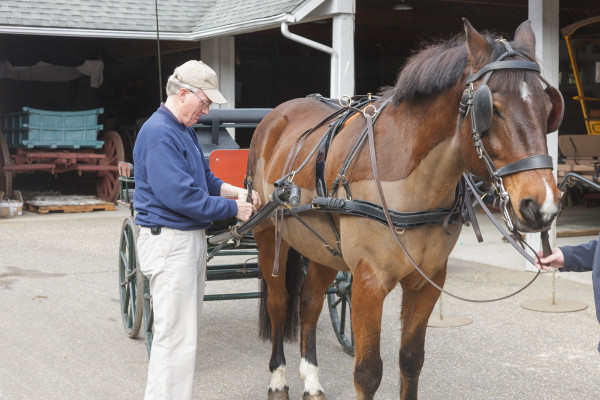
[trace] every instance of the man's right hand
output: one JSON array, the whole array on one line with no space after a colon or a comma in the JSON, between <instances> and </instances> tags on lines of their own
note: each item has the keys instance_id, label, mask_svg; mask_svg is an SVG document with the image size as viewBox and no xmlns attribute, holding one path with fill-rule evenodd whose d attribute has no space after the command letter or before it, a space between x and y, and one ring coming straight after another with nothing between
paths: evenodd
<instances>
[{"instance_id":1,"label":"man's right hand","mask_svg":"<svg viewBox=\"0 0 600 400\"><path fill-rule=\"evenodd\" d=\"M250 218L253 212L253 205L252 203L248 203L245 199L237 199L236 201L237 205L238 213L237 211L236 218L241 221L245 222Z\"/></svg>"}]
</instances>

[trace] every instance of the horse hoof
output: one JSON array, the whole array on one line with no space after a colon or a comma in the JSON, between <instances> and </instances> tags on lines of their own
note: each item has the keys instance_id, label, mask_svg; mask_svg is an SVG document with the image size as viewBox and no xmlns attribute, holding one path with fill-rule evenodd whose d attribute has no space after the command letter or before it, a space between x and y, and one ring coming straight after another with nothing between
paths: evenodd
<instances>
[{"instance_id":1,"label":"horse hoof","mask_svg":"<svg viewBox=\"0 0 600 400\"><path fill-rule=\"evenodd\" d=\"M289 393L289 389L286 385L284 389L285 390L280 390L272 391L270 388L268 392L267 400L289 400L289 396L288 391Z\"/></svg>"},{"instance_id":2,"label":"horse hoof","mask_svg":"<svg viewBox=\"0 0 600 400\"><path fill-rule=\"evenodd\" d=\"M303 394L302 400L326 400L326 398L325 394L321 392L321 393L313 395L306 393Z\"/></svg>"}]
</instances>

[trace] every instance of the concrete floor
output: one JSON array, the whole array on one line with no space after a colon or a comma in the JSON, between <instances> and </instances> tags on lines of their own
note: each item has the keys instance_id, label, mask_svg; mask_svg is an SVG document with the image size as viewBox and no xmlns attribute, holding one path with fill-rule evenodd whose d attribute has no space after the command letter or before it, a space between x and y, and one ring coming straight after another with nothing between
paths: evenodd
<instances>
[{"instance_id":1,"label":"concrete floor","mask_svg":"<svg viewBox=\"0 0 600 400\"><path fill-rule=\"evenodd\" d=\"M130 340L124 333L119 310L117 255L121 224L129 211L120 206L116 211L39 215L26 212L22 217L0 220L0 400L20 400L139 399L143 397L147 367L147 357L143 339ZM471 318L472 324L453 328L428 328L425 359L419 389L421 399L561 399L595 400L600 392L598 342L600 335L589 276L583 273L544 273L525 291L507 300L485 304L467 303L443 296L444 316L456 315ZM194 398L205 400L252 400L265 398L269 381L268 364L270 345L257 339L257 300L205 302L200 347L197 364ZM485 241L478 245L471 230L465 227L449 263L445 289L467 297L482 298L496 297L510 293L529 281L533 275L496 232L492 231L481 215L480 221ZM321 381L330 400L347 400L355 397L352 381L353 358L343 352L334 335L326 308L319 321L317 346ZM376 399L399 398L398 359L402 289L397 288L387 297L384 309L381 345L384 373ZM577 300L590 306L580 312L544 313L525 310L521 304L532 299L548 298L551 294L554 279L558 298ZM302 395L302 384L298 375L299 353L298 344L286 344L290 397L297 400ZM216 281L207 283L207 294L257 290L257 281ZM558 238L557 244L575 244L594 237ZM598 226L597 212L585 219Z\"/></svg>"}]
</instances>

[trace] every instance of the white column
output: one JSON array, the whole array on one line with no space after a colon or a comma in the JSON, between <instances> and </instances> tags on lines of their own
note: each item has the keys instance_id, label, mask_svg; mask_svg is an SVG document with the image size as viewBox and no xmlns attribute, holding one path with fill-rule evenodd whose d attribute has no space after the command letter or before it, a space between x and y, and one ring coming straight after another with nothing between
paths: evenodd
<instances>
[{"instance_id":1,"label":"white column","mask_svg":"<svg viewBox=\"0 0 600 400\"><path fill-rule=\"evenodd\" d=\"M332 57L331 74L331 97L336 98L343 96L353 96L355 88L354 63L354 25L355 13L338 14L333 16L332 33L332 47L337 54L337 65L334 65L334 57Z\"/></svg>"},{"instance_id":2,"label":"white column","mask_svg":"<svg viewBox=\"0 0 600 400\"><path fill-rule=\"evenodd\" d=\"M234 36L227 36L208 39L201 41L201 60L211 67L217 74L219 82L219 90L227 100L227 103L219 106L215 105L213 107L230 109L235 108L235 45Z\"/></svg>"},{"instance_id":3,"label":"white column","mask_svg":"<svg viewBox=\"0 0 600 400\"><path fill-rule=\"evenodd\" d=\"M549 83L558 88L559 78L559 41L560 37L559 16L559 0L528 0L528 13L536 39L536 57L541 66L541 72L544 77ZM557 131L547 135L548 154L553 157L554 168L553 172L556 180L558 149L558 132ZM539 234L526 234L526 241L535 249L541 249L541 242ZM555 248L556 238L556 227L554 223L550 232L550 245ZM535 267L525 261L525 270L538 271Z\"/></svg>"}]
</instances>

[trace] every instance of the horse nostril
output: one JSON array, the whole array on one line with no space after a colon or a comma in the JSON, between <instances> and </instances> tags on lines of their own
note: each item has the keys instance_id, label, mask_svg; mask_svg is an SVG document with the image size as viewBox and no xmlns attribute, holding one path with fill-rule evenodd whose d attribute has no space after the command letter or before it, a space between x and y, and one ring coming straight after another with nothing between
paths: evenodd
<instances>
[{"instance_id":1,"label":"horse nostril","mask_svg":"<svg viewBox=\"0 0 600 400\"><path fill-rule=\"evenodd\" d=\"M519 209L521 214L525 220L532 221L536 220L540 213L540 207L536 202L531 199L522 199L520 202Z\"/></svg>"}]
</instances>

